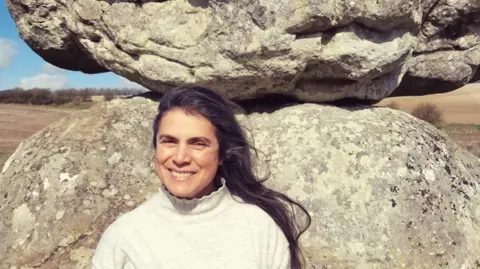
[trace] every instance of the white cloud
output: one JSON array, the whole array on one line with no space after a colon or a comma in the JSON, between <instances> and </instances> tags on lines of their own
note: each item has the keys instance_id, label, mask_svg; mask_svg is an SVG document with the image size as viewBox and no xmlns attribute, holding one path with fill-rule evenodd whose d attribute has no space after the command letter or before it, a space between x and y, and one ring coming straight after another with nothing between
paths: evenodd
<instances>
[{"instance_id":1,"label":"white cloud","mask_svg":"<svg viewBox=\"0 0 480 269\"><path fill-rule=\"evenodd\" d=\"M2 38L0 38L0 70L2 70L8 68L15 55L17 52L14 42L10 40Z\"/></svg>"},{"instance_id":2,"label":"white cloud","mask_svg":"<svg viewBox=\"0 0 480 269\"><path fill-rule=\"evenodd\" d=\"M40 71L40 73L47 74L63 74L67 72L67 70L60 68L57 67L47 62L46 62L41 66Z\"/></svg>"},{"instance_id":3,"label":"white cloud","mask_svg":"<svg viewBox=\"0 0 480 269\"><path fill-rule=\"evenodd\" d=\"M47 88L53 90L63 89L68 87L67 70L62 69L55 66L46 62L40 67L40 71L37 75L21 79L18 86L25 89L38 88Z\"/></svg>"},{"instance_id":4,"label":"white cloud","mask_svg":"<svg viewBox=\"0 0 480 269\"><path fill-rule=\"evenodd\" d=\"M123 77L119 77L119 88L139 89L147 90L146 88L139 84L135 82L133 82Z\"/></svg>"},{"instance_id":5,"label":"white cloud","mask_svg":"<svg viewBox=\"0 0 480 269\"><path fill-rule=\"evenodd\" d=\"M66 76L58 74L47 74L43 73L34 76L21 79L19 83L18 87L25 89L38 88L47 88L53 90L62 89L68 87L68 81Z\"/></svg>"}]
</instances>

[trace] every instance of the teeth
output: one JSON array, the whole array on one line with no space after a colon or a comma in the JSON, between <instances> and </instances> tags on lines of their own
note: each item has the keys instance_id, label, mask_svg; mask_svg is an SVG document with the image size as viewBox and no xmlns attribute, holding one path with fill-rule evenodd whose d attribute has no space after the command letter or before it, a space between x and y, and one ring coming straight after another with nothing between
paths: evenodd
<instances>
[{"instance_id":1,"label":"teeth","mask_svg":"<svg viewBox=\"0 0 480 269\"><path fill-rule=\"evenodd\" d=\"M170 172L176 177L181 178L185 178L189 176L193 175L193 173L181 173L173 171Z\"/></svg>"}]
</instances>

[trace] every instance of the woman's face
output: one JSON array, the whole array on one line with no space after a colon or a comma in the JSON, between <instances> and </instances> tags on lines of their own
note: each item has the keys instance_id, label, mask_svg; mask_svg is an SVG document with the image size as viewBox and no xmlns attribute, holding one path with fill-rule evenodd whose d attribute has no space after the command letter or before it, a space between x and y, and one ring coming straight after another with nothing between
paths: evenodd
<instances>
[{"instance_id":1,"label":"woman's face","mask_svg":"<svg viewBox=\"0 0 480 269\"><path fill-rule=\"evenodd\" d=\"M219 144L215 134L215 128L206 118L192 114L188 115L181 109L172 109L164 114L163 118L160 121L157 138L157 148L155 154L155 169L162 182L169 191L174 195L178 197L189 198L199 198L209 194L215 190L214 180L218 167L221 163L219 159Z\"/></svg>"}]
</instances>

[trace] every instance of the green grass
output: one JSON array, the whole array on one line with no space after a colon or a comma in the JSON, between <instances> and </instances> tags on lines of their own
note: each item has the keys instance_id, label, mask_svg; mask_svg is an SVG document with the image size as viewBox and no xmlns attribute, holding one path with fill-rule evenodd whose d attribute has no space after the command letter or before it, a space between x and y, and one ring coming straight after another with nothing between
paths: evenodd
<instances>
[{"instance_id":1,"label":"green grass","mask_svg":"<svg viewBox=\"0 0 480 269\"><path fill-rule=\"evenodd\" d=\"M480 133L480 124L447 124L442 126L438 129L440 129L448 133Z\"/></svg>"},{"instance_id":2,"label":"green grass","mask_svg":"<svg viewBox=\"0 0 480 269\"><path fill-rule=\"evenodd\" d=\"M480 158L480 124L447 124L439 128L447 133L450 138L461 147L465 149Z\"/></svg>"}]
</instances>

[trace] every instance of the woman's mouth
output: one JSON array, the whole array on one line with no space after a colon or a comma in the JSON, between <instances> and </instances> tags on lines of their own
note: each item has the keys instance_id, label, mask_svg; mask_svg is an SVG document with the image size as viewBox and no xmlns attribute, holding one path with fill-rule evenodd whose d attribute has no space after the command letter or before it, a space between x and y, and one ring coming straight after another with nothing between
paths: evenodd
<instances>
[{"instance_id":1,"label":"woman's mouth","mask_svg":"<svg viewBox=\"0 0 480 269\"><path fill-rule=\"evenodd\" d=\"M172 174L175 179L180 180L182 181L187 179L189 177L195 174L194 172L180 172L172 170L169 169L170 173Z\"/></svg>"}]
</instances>

